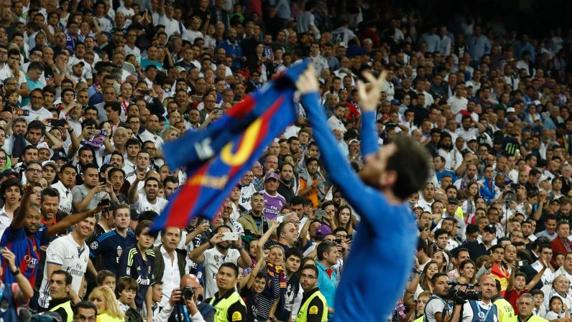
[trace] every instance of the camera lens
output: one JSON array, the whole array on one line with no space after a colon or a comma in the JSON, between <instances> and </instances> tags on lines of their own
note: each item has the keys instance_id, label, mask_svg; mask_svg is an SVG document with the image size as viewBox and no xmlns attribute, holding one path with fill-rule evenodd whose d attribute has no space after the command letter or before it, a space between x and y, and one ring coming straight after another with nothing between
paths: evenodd
<instances>
[{"instance_id":1,"label":"camera lens","mask_svg":"<svg viewBox=\"0 0 572 322\"><path fill-rule=\"evenodd\" d=\"M183 297L185 300L192 299L194 294L194 292L192 288L184 288L182 293Z\"/></svg>"}]
</instances>

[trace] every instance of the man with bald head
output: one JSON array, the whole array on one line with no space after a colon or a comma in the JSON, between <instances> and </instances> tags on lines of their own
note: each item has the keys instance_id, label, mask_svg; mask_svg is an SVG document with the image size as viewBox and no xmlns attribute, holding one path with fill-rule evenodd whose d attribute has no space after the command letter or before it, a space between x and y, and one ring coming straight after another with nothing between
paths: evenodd
<instances>
[{"instance_id":1,"label":"man with bald head","mask_svg":"<svg viewBox=\"0 0 572 322\"><path fill-rule=\"evenodd\" d=\"M481 294L481 300L471 300L464 303L463 310L462 322L499 322L499 317L497 307L492 303L497 294L495 278L492 275L487 274L480 276L479 281L478 288Z\"/></svg>"},{"instance_id":2,"label":"man with bald head","mask_svg":"<svg viewBox=\"0 0 572 322\"><path fill-rule=\"evenodd\" d=\"M191 274L186 274L181 279L180 288L174 289L168 303L154 319L154 321L164 322L171 321L175 321L210 322L214 321L214 316L215 310L210 304L203 302L204 298L204 289L195 275Z\"/></svg>"}]
</instances>

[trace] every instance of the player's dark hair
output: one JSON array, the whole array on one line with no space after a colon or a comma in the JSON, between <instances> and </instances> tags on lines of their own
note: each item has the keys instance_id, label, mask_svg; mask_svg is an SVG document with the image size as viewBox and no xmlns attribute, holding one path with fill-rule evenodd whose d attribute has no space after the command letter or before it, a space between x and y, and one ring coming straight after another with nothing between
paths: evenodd
<instances>
[{"instance_id":1,"label":"player's dark hair","mask_svg":"<svg viewBox=\"0 0 572 322\"><path fill-rule=\"evenodd\" d=\"M419 144L411 138L403 136L399 136L391 140L391 143L396 145L397 149L389 158L387 162L387 170L391 170L397 172L397 179L392 188L394 195L400 199L405 200L412 194L420 190L425 185L430 174L430 156L427 149Z\"/></svg>"}]
</instances>

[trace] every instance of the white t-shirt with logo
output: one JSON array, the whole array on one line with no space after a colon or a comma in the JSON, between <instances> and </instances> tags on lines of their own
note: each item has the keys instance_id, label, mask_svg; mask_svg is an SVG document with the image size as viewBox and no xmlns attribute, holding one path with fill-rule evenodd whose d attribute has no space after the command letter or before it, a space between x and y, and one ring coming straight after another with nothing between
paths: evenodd
<instances>
[{"instance_id":1,"label":"white t-shirt with logo","mask_svg":"<svg viewBox=\"0 0 572 322\"><path fill-rule=\"evenodd\" d=\"M204 298L209 298L213 296L218 290L216 283L216 275L220 266L224 263L230 262L236 264L240 256L240 252L236 249L229 249L226 256L221 253L215 248L212 248L205 251L204 254L205 280L205 291Z\"/></svg>"},{"instance_id":2,"label":"white t-shirt with logo","mask_svg":"<svg viewBox=\"0 0 572 322\"><path fill-rule=\"evenodd\" d=\"M138 199L134 206L138 213L141 213L147 211L153 211L159 214L161 213L161 212L167 204L167 200L163 198L159 197L158 196L154 204L149 201L144 193L140 193L138 196Z\"/></svg>"},{"instance_id":3,"label":"white t-shirt with logo","mask_svg":"<svg viewBox=\"0 0 572 322\"><path fill-rule=\"evenodd\" d=\"M60 265L62 270L66 271L71 274L72 278L71 289L77 294L80 290L82 280L87 270L89 255L89 249L85 242L81 245L77 244L70 234L58 238L50 243L46 251L46 264L44 268L43 278L38 302L42 307L47 308L50 300L49 291L49 278L47 275L47 268L48 264L53 264Z\"/></svg>"}]
</instances>

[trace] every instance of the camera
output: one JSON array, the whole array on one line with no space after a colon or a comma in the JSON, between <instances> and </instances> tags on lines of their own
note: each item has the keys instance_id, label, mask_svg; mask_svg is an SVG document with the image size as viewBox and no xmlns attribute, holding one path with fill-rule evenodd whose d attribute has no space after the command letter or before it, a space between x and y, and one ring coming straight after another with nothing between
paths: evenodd
<instances>
[{"instance_id":1,"label":"camera","mask_svg":"<svg viewBox=\"0 0 572 322\"><path fill-rule=\"evenodd\" d=\"M182 294L181 300L181 304L186 304L184 303L188 300L192 300L194 295L194 293L193 288L189 287L186 287L181 290Z\"/></svg>"},{"instance_id":2,"label":"camera","mask_svg":"<svg viewBox=\"0 0 572 322\"><path fill-rule=\"evenodd\" d=\"M471 284L461 284L453 282L449 282L450 287L446 298L453 301L458 304L462 304L468 301L474 300L479 300L481 296L480 292L477 289L475 285Z\"/></svg>"}]
</instances>

